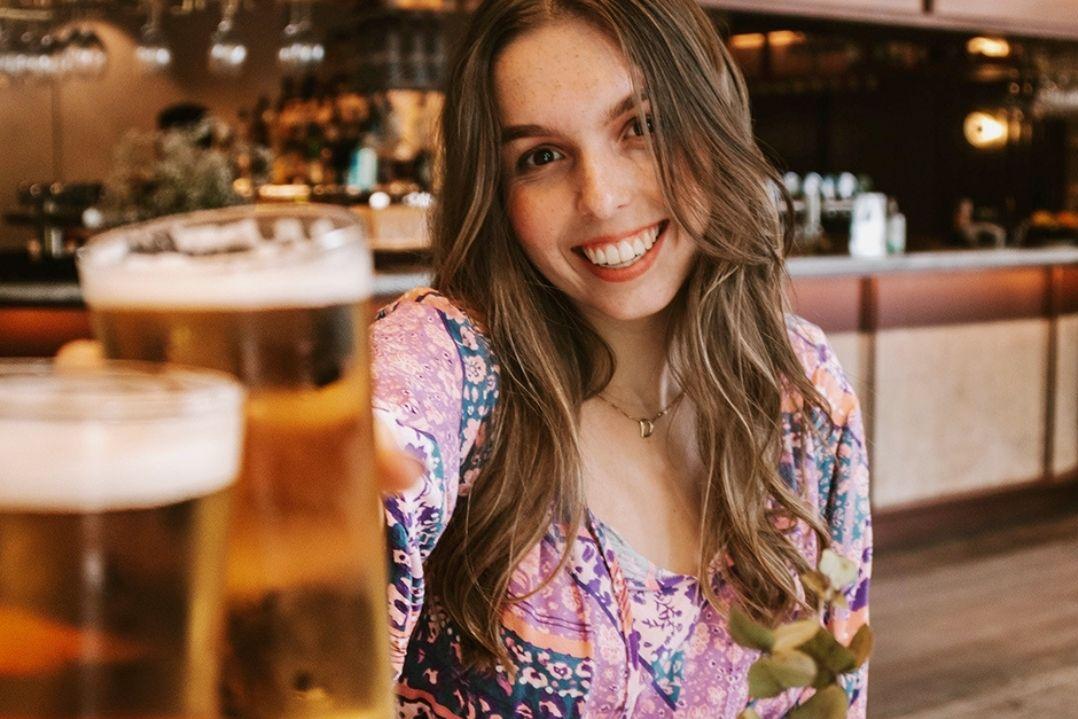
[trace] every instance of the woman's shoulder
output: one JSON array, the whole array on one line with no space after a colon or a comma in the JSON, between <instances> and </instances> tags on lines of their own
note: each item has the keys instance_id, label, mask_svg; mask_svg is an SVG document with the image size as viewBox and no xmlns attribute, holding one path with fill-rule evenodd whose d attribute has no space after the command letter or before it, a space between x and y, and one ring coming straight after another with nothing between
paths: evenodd
<instances>
[{"instance_id":1,"label":"woman's shoulder","mask_svg":"<svg viewBox=\"0 0 1078 719\"><path fill-rule=\"evenodd\" d=\"M424 355L424 347L439 352L452 352L463 365L466 381L475 384L496 385L500 369L492 349L490 341L475 312L467 309L463 302L453 300L436 290L428 287L420 287L410 290L377 312L372 328L372 341L377 345L387 343L398 351L408 351ZM375 346L376 355L380 348Z\"/></svg>"},{"instance_id":2,"label":"woman's shoulder","mask_svg":"<svg viewBox=\"0 0 1078 719\"><path fill-rule=\"evenodd\" d=\"M486 337L479 314L461 301L452 299L431 287L416 287L406 292L396 299L378 310L375 316L375 322L381 322L388 319L394 322L404 321L411 317L437 315L459 326L464 326Z\"/></svg>"},{"instance_id":3,"label":"woman's shoulder","mask_svg":"<svg viewBox=\"0 0 1078 719\"><path fill-rule=\"evenodd\" d=\"M833 424L842 425L858 402L851 383L824 331L817 325L795 314L787 313L786 318L787 333L793 349L801 363L806 375L830 406L830 418ZM790 401L798 407L801 403L798 398L791 396Z\"/></svg>"}]
</instances>

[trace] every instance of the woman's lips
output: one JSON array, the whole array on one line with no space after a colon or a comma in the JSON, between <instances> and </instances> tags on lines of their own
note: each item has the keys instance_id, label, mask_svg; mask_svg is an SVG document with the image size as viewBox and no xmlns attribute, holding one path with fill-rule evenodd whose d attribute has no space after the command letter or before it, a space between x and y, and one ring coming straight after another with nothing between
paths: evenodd
<instances>
[{"instance_id":1,"label":"woman's lips","mask_svg":"<svg viewBox=\"0 0 1078 719\"><path fill-rule=\"evenodd\" d=\"M670 225L669 220L663 221L663 225L659 234L651 248L637 261L628 267L620 268L605 267L594 264L584 255L582 250L578 248L575 251L588 270L600 279L610 282L625 282L633 280L644 274L654 263L660 250L664 244Z\"/></svg>"}]
</instances>

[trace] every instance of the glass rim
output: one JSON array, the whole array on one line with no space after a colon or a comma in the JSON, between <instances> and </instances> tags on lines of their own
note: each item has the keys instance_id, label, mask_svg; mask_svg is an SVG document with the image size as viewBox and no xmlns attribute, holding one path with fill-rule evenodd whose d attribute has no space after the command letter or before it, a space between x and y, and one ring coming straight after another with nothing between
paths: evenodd
<instances>
[{"instance_id":1,"label":"glass rim","mask_svg":"<svg viewBox=\"0 0 1078 719\"><path fill-rule=\"evenodd\" d=\"M365 220L350 210L330 205L244 205L165 216L145 222L113 228L94 237L75 255L82 296L91 309L110 307L158 309L172 307L217 309L320 306L364 301L372 295L374 271ZM288 228L277 224L287 220Z\"/></svg>"},{"instance_id":2,"label":"glass rim","mask_svg":"<svg viewBox=\"0 0 1078 719\"><path fill-rule=\"evenodd\" d=\"M102 360L89 366L69 366L56 363L52 358L0 358L0 420L35 422L76 422L119 423L131 421L169 421L202 417L226 413L242 414L246 391L238 380L224 372L175 364L125 360Z\"/></svg>"},{"instance_id":3,"label":"glass rim","mask_svg":"<svg viewBox=\"0 0 1078 719\"><path fill-rule=\"evenodd\" d=\"M203 254L187 254L183 256L201 271L220 269L234 272L238 265L255 268L275 268L294 263L298 257L320 257L346 248L366 247L367 227L364 218L346 209L332 205L318 204L281 203L277 204L246 204L167 215L139 222L117 226L93 236L75 252L76 263L80 269L118 267L130 252L108 257L106 249L120 243L130 248L132 240L175 227L191 227L251 219L292 217L298 219L323 217L338 221L341 225L316 238L308 238L291 246L290 253L259 254L252 248L244 250L225 250Z\"/></svg>"}]
</instances>

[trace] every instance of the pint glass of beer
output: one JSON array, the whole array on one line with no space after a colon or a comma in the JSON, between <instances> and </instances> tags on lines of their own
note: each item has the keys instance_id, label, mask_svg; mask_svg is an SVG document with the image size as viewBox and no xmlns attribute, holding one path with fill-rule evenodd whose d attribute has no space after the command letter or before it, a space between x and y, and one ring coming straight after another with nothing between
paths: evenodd
<instances>
[{"instance_id":1,"label":"pint glass of beer","mask_svg":"<svg viewBox=\"0 0 1078 719\"><path fill-rule=\"evenodd\" d=\"M58 370L46 361L1 361L0 366L0 717L163 717L204 719L217 716L218 664L216 646L221 631L224 558L229 493L239 470L243 422L243 389L223 374L113 363L95 370Z\"/></svg>"},{"instance_id":2,"label":"pint glass of beer","mask_svg":"<svg viewBox=\"0 0 1078 719\"><path fill-rule=\"evenodd\" d=\"M347 210L324 206L278 205L227 209L171 217L102 234L83 249L78 262L82 288L106 356L179 363L219 369L236 375L248 389L246 445L242 473L235 492L227 576L228 612L222 690L223 713L229 717L387 717L391 715L384 553L379 499L374 475L367 336L372 275L370 255L359 219Z\"/></svg>"}]
</instances>

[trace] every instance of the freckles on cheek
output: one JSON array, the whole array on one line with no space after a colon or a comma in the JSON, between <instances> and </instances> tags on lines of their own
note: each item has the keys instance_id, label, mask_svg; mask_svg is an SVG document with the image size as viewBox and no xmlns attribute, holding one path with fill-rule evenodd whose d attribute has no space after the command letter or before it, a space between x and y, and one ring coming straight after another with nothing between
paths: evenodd
<instances>
[{"instance_id":1,"label":"freckles on cheek","mask_svg":"<svg viewBox=\"0 0 1078 719\"><path fill-rule=\"evenodd\" d=\"M550 213L551 207L543 199L532 196L527 192L511 192L508 199L507 208L511 225L518 239L525 248L537 249L542 247L544 243L544 238L551 234L553 216Z\"/></svg>"}]
</instances>

